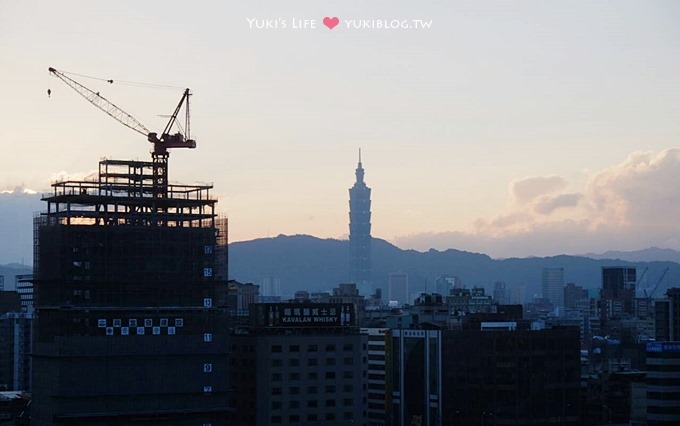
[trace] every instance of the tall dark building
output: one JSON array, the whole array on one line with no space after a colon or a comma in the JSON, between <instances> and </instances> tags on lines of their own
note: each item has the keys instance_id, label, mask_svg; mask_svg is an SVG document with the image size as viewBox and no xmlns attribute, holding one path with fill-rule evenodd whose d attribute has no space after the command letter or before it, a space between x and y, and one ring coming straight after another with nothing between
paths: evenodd
<instances>
[{"instance_id":1,"label":"tall dark building","mask_svg":"<svg viewBox=\"0 0 680 426\"><path fill-rule=\"evenodd\" d=\"M33 350L32 423L43 425L115 425L132 423L213 426L224 424L228 416L228 348L222 314L216 307L216 273L221 269L217 243L223 236L214 210L216 201L209 196L211 186L165 185L159 193L154 162L105 160L100 162L97 180L59 182L52 185L54 191L45 197L47 208L35 221L35 251L34 280L36 319Z\"/></svg>"},{"instance_id":2,"label":"tall dark building","mask_svg":"<svg viewBox=\"0 0 680 426\"><path fill-rule=\"evenodd\" d=\"M620 319L634 314L634 301L636 288L636 269L627 267L602 267L601 309L603 322L609 319Z\"/></svg>"},{"instance_id":3,"label":"tall dark building","mask_svg":"<svg viewBox=\"0 0 680 426\"><path fill-rule=\"evenodd\" d=\"M372 291L371 284L371 197L371 190L364 181L364 171L361 160L361 151L359 151L359 161L355 172L356 176L356 181L353 186L349 191L350 198L349 201L350 208L349 217L350 221L349 226L350 233L349 237L350 251L349 267L350 271L350 280L356 284L362 294L368 294Z\"/></svg>"},{"instance_id":4,"label":"tall dark building","mask_svg":"<svg viewBox=\"0 0 680 426\"><path fill-rule=\"evenodd\" d=\"M655 300L654 304L655 314L655 334L656 340L663 341L680 341L680 288L675 287L667 290L666 294L666 298Z\"/></svg>"}]
</instances>

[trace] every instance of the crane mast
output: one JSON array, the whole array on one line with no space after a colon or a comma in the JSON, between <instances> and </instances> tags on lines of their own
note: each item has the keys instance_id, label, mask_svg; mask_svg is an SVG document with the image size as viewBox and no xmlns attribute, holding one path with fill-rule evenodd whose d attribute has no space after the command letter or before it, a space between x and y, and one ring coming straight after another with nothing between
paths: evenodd
<instances>
[{"instance_id":1,"label":"crane mast","mask_svg":"<svg viewBox=\"0 0 680 426\"><path fill-rule=\"evenodd\" d=\"M196 148L196 141L190 138L189 132L190 128L189 101L190 92L188 88L184 90L182 97L161 134L160 139L157 132L151 132L141 123L131 115L104 97L61 72L52 67L48 67L49 72L61 80L93 105L123 125L138 133L146 136L148 141L154 145L151 153L153 166L153 198L167 199L168 179L168 168L169 148ZM170 134L172 128L176 121L182 106L186 102L185 129L186 136L180 132ZM114 80L106 80L111 84ZM159 206L160 211L164 208Z\"/></svg>"}]
</instances>

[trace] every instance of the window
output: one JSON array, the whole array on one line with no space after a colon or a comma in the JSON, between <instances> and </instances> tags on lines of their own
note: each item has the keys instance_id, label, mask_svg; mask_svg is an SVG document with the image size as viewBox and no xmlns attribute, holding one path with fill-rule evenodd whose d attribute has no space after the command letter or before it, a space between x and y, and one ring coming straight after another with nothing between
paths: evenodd
<instances>
[{"instance_id":1,"label":"window","mask_svg":"<svg viewBox=\"0 0 680 426\"><path fill-rule=\"evenodd\" d=\"M204 342L212 342L213 338L213 337L212 333L204 333ZM168 327L171 328L173 327Z\"/></svg>"},{"instance_id":2,"label":"window","mask_svg":"<svg viewBox=\"0 0 680 426\"><path fill-rule=\"evenodd\" d=\"M279 401L273 401L272 404L272 409L281 409L282 403Z\"/></svg>"},{"instance_id":3,"label":"window","mask_svg":"<svg viewBox=\"0 0 680 426\"><path fill-rule=\"evenodd\" d=\"M325 350L328 352L334 352L336 350L336 346L333 344L327 344Z\"/></svg>"},{"instance_id":4,"label":"window","mask_svg":"<svg viewBox=\"0 0 680 426\"><path fill-rule=\"evenodd\" d=\"M205 245L204 248L204 254L212 254L213 252L213 246L209 245Z\"/></svg>"},{"instance_id":5,"label":"window","mask_svg":"<svg viewBox=\"0 0 680 426\"><path fill-rule=\"evenodd\" d=\"M175 321L175 327L183 327L183 318L176 318Z\"/></svg>"},{"instance_id":6,"label":"window","mask_svg":"<svg viewBox=\"0 0 680 426\"><path fill-rule=\"evenodd\" d=\"M98 327L101 328L105 328L107 323L107 320L105 319L98 319Z\"/></svg>"},{"instance_id":7,"label":"window","mask_svg":"<svg viewBox=\"0 0 680 426\"><path fill-rule=\"evenodd\" d=\"M204 277L212 277L213 273L212 268L208 267L206 267L205 269L204 267L203 273Z\"/></svg>"},{"instance_id":8,"label":"window","mask_svg":"<svg viewBox=\"0 0 680 426\"><path fill-rule=\"evenodd\" d=\"M333 399L327 399L325 402L325 406L328 407L335 407L335 400Z\"/></svg>"},{"instance_id":9,"label":"window","mask_svg":"<svg viewBox=\"0 0 680 426\"><path fill-rule=\"evenodd\" d=\"M318 376L317 372L309 372L307 378L311 380L315 380L319 377Z\"/></svg>"},{"instance_id":10,"label":"window","mask_svg":"<svg viewBox=\"0 0 680 426\"><path fill-rule=\"evenodd\" d=\"M344 371L343 374L343 378L347 379L351 379L353 376L353 372L351 371Z\"/></svg>"},{"instance_id":11,"label":"window","mask_svg":"<svg viewBox=\"0 0 680 426\"><path fill-rule=\"evenodd\" d=\"M293 395L296 395L300 393L300 388L297 386L293 386L289 388L289 393Z\"/></svg>"},{"instance_id":12,"label":"window","mask_svg":"<svg viewBox=\"0 0 680 426\"><path fill-rule=\"evenodd\" d=\"M281 416L271 416L270 420L272 424L273 423L280 424L282 421Z\"/></svg>"},{"instance_id":13,"label":"window","mask_svg":"<svg viewBox=\"0 0 680 426\"><path fill-rule=\"evenodd\" d=\"M299 415L295 414L291 415L289 415L289 422L292 423L298 423L300 419L299 420Z\"/></svg>"},{"instance_id":14,"label":"window","mask_svg":"<svg viewBox=\"0 0 680 426\"><path fill-rule=\"evenodd\" d=\"M292 367L296 367L300 365L300 360L298 358L294 358L289 360L289 365Z\"/></svg>"},{"instance_id":15,"label":"window","mask_svg":"<svg viewBox=\"0 0 680 426\"><path fill-rule=\"evenodd\" d=\"M299 380L300 378L300 374L296 372L294 373L290 373L289 376L289 380Z\"/></svg>"},{"instance_id":16,"label":"window","mask_svg":"<svg viewBox=\"0 0 680 426\"><path fill-rule=\"evenodd\" d=\"M280 345L272 345L271 348L271 352L278 353L282 352L282 346Z\"/></svg>"},{"instance_id":17,"label":"window","mask_svg":"<svg viewBox=\"0 0 680 426\"><path fill-rule=\"evenodd\" d=\"M129 335L129 327L121 327L121 335L127 335L125 336Z\"/></svg>"},{"instance_id":18,"label":"window","mask_svg":"<svg viewBox=\"0 0 680 426\"><path fill-rule=\"evenodd\" d=\"M274 367L281 367L282 365L282 360L280 359L272 359L271 362L271 366Z\"/></svg>"},{"instance_id":19,"label":"window","mask_svg":"<svg viewBox=\"0 0 680 426\"><path fill-rule=\"evenodd\" d=\"M310 421L317 421L318 419L318 418L317 414L310 414L307 416L307 420Z\"/></svg>"},{"instance_id":20,"label":"window","mask_svg":"<svg viewBox=\"0 0 680 426\"><path fill-rule=\"evenodd\" d=\"M318 350L318 345L314 344L312 345L308 345L308 352L317 352Z\"/></svg>"},{"instance_id":21,"label":"window","mask_svg":"<svg viewBox=\"0 0 680 426\"><path fill-rule=\"evenodd\" d=\"M336 359L334 358L327 358L325 364L330 366L335 365L336 365Z\"/></svg>"},{"instance_id":22,"label":"window","mask_svg":"<svg viewBox=\"0 0 680 426\"><path fill-rule=\"evenodd\" d=\"M121 327L122 325L122 320L120 319L114 319L113 322L113 326L116 327Z\"/></svg>"},{"instance_id":23,"label":"window","mask_svg":"<svg viewBox=\"0 0 680 426\"><path fill-rule=\"evenodd\" d=\"M203 391L205 395L206 394L212 393L212 386L207 385L203 387Z\"/></svg>"},{"instance_id":24,"label":"window","mask_svg":"<svg viewBox=\"0 0 680 426\"><path fill-rule=\"evenodd\" d=\"M176 328L174 327L168 327L167 330L168 335L175 335L176 333Z\"/></svg>"},{"instance_id":25,"label":"window","mask_svg":"<svg viewBox=\"0 0 680 426\"><path fill-rule=\"evenodd\" d=\"M334 421L335 419L335 414L333 413L328 413L325 415L325 419L330 421Z\"/></svg>"},{"instance_id":26,"label":"window","mask_svg":"<svg viewBox=\"0 0 680 426\"><path fill-rule=\"evenodd\" d=\"M134 328L137 327L137 319L129 319L128 321L128 325L130 328Z\"/></svg>"},{"instance_id":27,"label":"window","mask_svg":"<svg viewBox=\"0 0 680 426\"><path fill-rule=\"evenodd\" d=\"M144 327L152 327L153 325L153 320L151 319L145 319L144 322Z\"/></svg>"},{"instance_id":28,"label":"window","mask_svg":"<svg viewBox=\"0 0 680 426\"><path fill-rule=\"evenodd\" d=\"M344 344L343 347L343 351L353 351L353 345L351 344Z\"/></svg>"},{"instance_id":29,"label":"window","mask_svg":"<svg viewBox=\"0 0 680 426\"><path fill-rule=\"evenodd\" d=\"M318 388L315 386L309 386L307 389L307 393L312 394L317 394L318 392ZM316 403L315 400L314 402Z\"/></svg>"},{"instance_id":30,"label":"window","mask_svg":"<svg viewBox=\"0 0 680 426\"><path fill-rule=\"evenodd\" d=\"M160 319L160 326L163 327L167 327L168 325L168 320L167 318L164 318Z\"/></svg>"},{"instance_id":31,"label":"window","mask_svg":"<svg viewBox=\"0 0 680 426\"><path fill-rule=\"evenodd\" d=\"M161 331L161 328L156 326L157 327L152 327L152 331L153 335L160 335Z\"/></svg>"},{"instance_id":32,"label":"window","mask_svg":"<svg viewBox=\"0 0 680 426\"><path fill-rule=\"evenodd\" d=\"M143 327L137 327L136 330L136 334L139 335L144 335L145 333L145 328Z\"/></svg>"},{"instance_id":33,"label":"window","mask_svg":"<svg viewBox=\"0 0 680 426\"><path fill-rule=\"evenodd\" d=\"M281 373L273 373L271 377L271 380L274 381L281 381L282 377Z\"/></svg>"},{"instance_id":34,"label":"window","mask_svg":"<svg viewBox=\"0 0 680 426\"><path fill-rule=\"evenodd\" d=\"M300 404L300 402L295 400L289 402L289 408L291 409L295 409L299 408Z\"/></svg>"},{"instance_id":35,"label":"window","mask_svg":"<svg viewBox=\"0 0 680 426\"><path fill-rule=\"evenodd\" d=\"M203 305L203 306L207 308L212 307L212 298L204 298Z\"/></svg>"},{"instance_id":36,"label":"window","mask_svg":"<svg viewBox=\"0 0 680 426\"><path fill-rule=\"evenodd\" d=\"M309 358L307 364L309 366L314 366L318 365L318 360L315 358Z\"/></svg>"},{"instance_id":37,"label":"window","mask_svg":"<svg viewBox=\"0 0 680 426\"><path fill-rule=\"evenodd\" d=\"M281 395L282 391L283 390L279 387L273 387L272 390L272 395Z\"/></svg>"},{"instance_id":38,"label":"window","mask_svg":"<svg viewBox=\"0 0 680 426\"><path fill-rule=\"evenodd\" d=\"M345 357L344 360L344 365L353 365L353 358L351 357Z\"/></svg>"},{"instance_id":39,"label":"window","mask_svg":"<svg viewBox=\"0 0 680 426\"><path fill-rule=\"evenodd\" d=\"M352 406L353 404L353 400L350 398L345 398L343 402L343 404L345 407Z\"/></svg>"},{"instance_id":40,"label":"window","mask_svg":"<svg viewBox=\"0 0 680 426\"><path fill-rule=\"evenodd\" d=\"M344 420L353 420L354 417L352 412L345 412L343 418L344 416Z\"/></svg>"},{"instance_id":41,"label":"window","mask_svg":"<svg viewBox=\"0 0 680 426\"><path fill-rule=\"evenodd\" d=\"M109 336L113 336L114 334L114 328L112 327L106 327L106 335Z\"/></svg>"},{"instance_id":42,"label":"window","mask_svg":"<svg viewBox=\"0 0 680 426\"><path fill-rule=\"evenodd\" d=\"M213 369L213 367L212 363L204 363L203 366L203 372L206 373L211 373Z\"/></svg>"},{"instance_id":43,"label":"window","mask_svg":"<svg viewBox=\"0 0 680 426\"><path fill-rule=\"evenodd\" d=\"M336 386L334 385L326 385L325 388L325 392L328 393L335 393L336 391Z\"/></svg>"},{"instance_id":44,"label":"window","mask_svg":"<svg viewBox=\"0 0 680 426\"><path fill-rule=\"evenodd\" d=\"M299 352L300 350L300 346L298 345L290 345L289 348L289 352Z\"/></svg>"},{"instance_id":45,"label":"window","mask_svg":"<svg viewBox=\"0 0 680 426\"><path fill-rule=\"evenodd\" d=\"M346 392L353 392L353 385L344 385L343 387L343 391Z\"/></svg>"},{"instance_id":46,"label":"window","mask_svg":"<svg viewBox=\"0 0 680 426\"><path fill-rule=\"evenodd\" d=\"M329 371L325 373L325 378L328 379L335 379L336 375L335 376L335 372L331 371Z\"/></svg>"}]
</instances>

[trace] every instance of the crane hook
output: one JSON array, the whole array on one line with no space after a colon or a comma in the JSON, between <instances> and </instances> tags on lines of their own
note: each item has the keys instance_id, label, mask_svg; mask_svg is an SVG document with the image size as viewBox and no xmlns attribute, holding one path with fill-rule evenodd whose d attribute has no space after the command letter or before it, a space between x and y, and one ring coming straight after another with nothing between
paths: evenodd
<instances>
[{"instance_id":1,"label":"crane hook","mask_svg":"<svg viewBox=\"0 0 680 426\"><path fill-rule=\"evenodd\" d=\"M49 98L50 96L51 98L51 89L48 88L47 93Z\"/></svg>"}]
</instances>

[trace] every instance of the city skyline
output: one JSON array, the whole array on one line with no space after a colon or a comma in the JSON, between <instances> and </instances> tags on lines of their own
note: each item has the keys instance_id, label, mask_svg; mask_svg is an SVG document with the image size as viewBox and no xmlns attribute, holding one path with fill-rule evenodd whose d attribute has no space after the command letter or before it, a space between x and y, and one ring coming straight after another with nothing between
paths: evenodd
<instances>
[{"instance_id":1,"label":"city skyline","mask_svg":"<svg viewBox=\"0 0 680 426\"><path fill-rule=\"evenodd\" d=\"M62 6L40 1L37 6L0 1L0 41L6 62L0 71L9 101L0 106L6 125L0 168L0 192L23 188L43 193L55 178L86 176L101 157L148 160L148 143L93 108L62 83L48 76L47 66L114 80L114 85L82 77L82 82L101 92L155 130L177 102L181 89L153 89L124 83L128 80L192 88L192 129L198 149L170 154L170 180L188 183L207 181L214 183L220 211L229 217L232 242L287 233L347 239L346 187L359 146L371 171L373 235L409 249L454 248L487 253L496 257L587 253L660 247L680 249L680 232L674 222L680 204L680 150L676 148L680 129L680 58L680 7L673 2L621 3L465 2L413 4L401 1L349 2L334 5L312 1L250 5L235 2L211 3L205 8L126 2L104 5L74 1ZM36 205L15 194L0 194L1 234L16 242L17 214L32 216ZM430 29L355 29L343 24L351 19L433 20ZM251 29L248 19L288 19L317 19L318 29ZM337 16L341 23L331 31L319 23L324 16ZM30 224L18 242L30 248ZM19 261L31 251L23 250L2 261Z\"/></svg>"}]
</instances>

